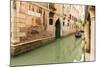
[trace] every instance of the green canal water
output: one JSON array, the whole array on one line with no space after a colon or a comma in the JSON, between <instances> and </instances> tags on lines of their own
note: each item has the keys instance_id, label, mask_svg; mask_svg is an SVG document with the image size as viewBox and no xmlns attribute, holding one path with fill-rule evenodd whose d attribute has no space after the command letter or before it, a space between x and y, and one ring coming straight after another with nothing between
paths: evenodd
<instances>
[{"instance_id":1,"label":"green canal water","mask_svg":"<svg viewBox=\"0 0 100 67\"><path fill-rule=\"evenodd\" d=\"M47 45L36 49L26 53L20 55L15 57L11 58L11 66L20 65L26 65L39 64L43 64L58 63L62 63L73 62L73 60L80 60L81 58L82 53L82 49L81 44L82 40L81 38L77 39L76 39L74 35L70 35L68 36L60 39L54 40L56 41L49 44L47 44Z\"/></svg>"}]
</instances>

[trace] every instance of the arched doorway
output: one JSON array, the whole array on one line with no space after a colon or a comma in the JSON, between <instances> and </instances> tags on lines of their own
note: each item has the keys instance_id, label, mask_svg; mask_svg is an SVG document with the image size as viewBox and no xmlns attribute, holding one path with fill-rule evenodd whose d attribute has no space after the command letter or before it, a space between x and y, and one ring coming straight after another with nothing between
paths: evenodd
<instances>
[{"instance_id":1,"label":"arched doorway","mask_svg":"<svg viewBox=\"0 0 100 67\"><path fill-rule=\"evenodd\" d=\"M58 18L55 24L55 36L56 40L58 37L59 39L61 35L60 32L61 26L59 18Z\"/></svg>"}]
</instances>

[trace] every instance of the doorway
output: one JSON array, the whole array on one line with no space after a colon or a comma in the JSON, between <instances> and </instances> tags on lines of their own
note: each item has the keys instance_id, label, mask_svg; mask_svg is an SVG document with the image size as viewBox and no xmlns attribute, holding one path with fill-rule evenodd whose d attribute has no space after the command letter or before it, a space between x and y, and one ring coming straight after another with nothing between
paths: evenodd
<instances>
[{"instance_id":1,"label":"doorway","mask_svg":"<svg viewBox=\"0 0 100 67\"><path fill-rule=\"evenodd\" d=\"M61 37L61 33L60 35L61 31L60 33L61 29L60 31L61 27L61 26L59 18L58 18L55 24L55 37L56 39Z\"/></svg>"}]
</instances>

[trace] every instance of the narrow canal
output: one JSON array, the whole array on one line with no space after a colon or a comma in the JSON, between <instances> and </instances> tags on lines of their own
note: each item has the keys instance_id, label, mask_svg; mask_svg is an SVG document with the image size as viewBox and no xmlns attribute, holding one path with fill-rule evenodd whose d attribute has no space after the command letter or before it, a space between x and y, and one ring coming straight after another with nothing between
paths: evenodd
<instances>
[{"instance_id":1,"label":"narrow canal","mask_svg":"<svg viewBox=\"0 0 100 67\"><path fill-rule=\"evenodd\" d=\"M72 35L70 35L66 37L59 39L58 39L54 42L42 47L36 49L31 51L15 57L13 58L11 58L11 66L20 65L24 65L39 64L43 64L58 63L73 62L73 60L80 60L81 58L82 53L82 49L81 44L82 40L81 38L77 39L75 37L73 33Z\"/></svg>"}]
</instances>

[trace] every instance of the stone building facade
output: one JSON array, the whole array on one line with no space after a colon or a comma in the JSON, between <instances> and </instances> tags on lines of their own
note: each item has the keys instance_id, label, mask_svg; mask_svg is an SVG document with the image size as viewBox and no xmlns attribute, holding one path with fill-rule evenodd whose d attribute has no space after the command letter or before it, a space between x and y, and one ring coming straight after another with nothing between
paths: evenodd
<instances>
[{"instance_id":1,"label":"stone building facade","mask_svg":"<svg viewBox=\"0 0 100 67\"><path fill-rule=\"evenodd\" d=\"M79 5L58 4L46 3L38 3L30 2L18 1L12 0L11 3L11 34L12 38L11 39L12 43L17 43L24 42L26 39L26 41L31 40L38 39L36 40L48 37L53 37L57 36L55 34L55 25L58 18L60 21L60 27L61 25L60 34L62 36L64 36L71 33L76 32L76 28L75 28L77 24L79 27L79 20L83 18L79 18L82 17L84 15L84 7ZM44 32L48 32L48 33L46 36ZM83 11L83 14L80 13L82 13ZM39 36L41 37L38 37ZM34 38L35 37L37 38Z\"/></svg>"},{"instance_id":2,"label":"stone building facade","mask_svg":"<svg viewBox=\"0 0 100 67\"><path fill-rule=\"evenodd\" d=\"M44 31L44 27L45 28L47 24L46 24L48 21L48 17L47 19L48 15L48 12L44 9L39 6L42 6L47 9L48 5L49 4L44 4L40 3L42 4L38 3L40 4L34 3L34 4L30 2L25 2L17 1L13 2L15 1L11 1L11 32L12 38L11 38L13 43L19 43L20 41L21 40L22 40L29 36L29 37L34 35L32 35L32 33L35 34L36 33L37 34ZM33 29L34 32L32 32Z\"/></svg>"}]
</instances>

